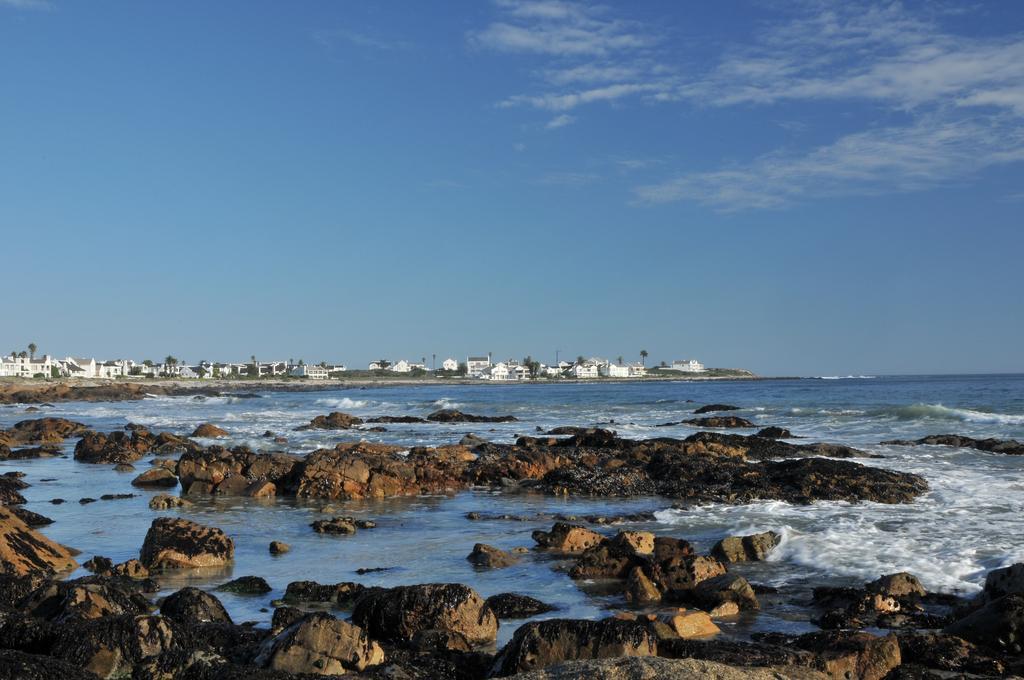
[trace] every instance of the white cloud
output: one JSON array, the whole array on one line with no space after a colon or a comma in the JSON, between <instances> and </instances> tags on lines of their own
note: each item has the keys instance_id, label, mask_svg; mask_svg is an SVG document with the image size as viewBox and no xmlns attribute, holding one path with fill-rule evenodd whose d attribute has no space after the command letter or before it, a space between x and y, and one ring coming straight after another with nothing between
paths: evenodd
<instances>
[{"instance_id":1,"label":"white cloud","mask_svg":"<svg viewBox=\"0 0 1024 680\"><path fill-rule=\"evenodd\" d=\"M545 125L546 129L555 129L567 126L575 122L576 118L564 113L553 118Z\"/></svg>"},{"instance_id":2,"label":"white cloud","mask_svg":"<svg viewBox=\"0 0 1024 680\"><path fill-rule=\"evenodd\" d=\"M535 108L557 111L568 111L581 105L601 101L610 101L645 92L654 92L660 90L662 86L652 83L623 83L585 90L558 94L532 95L517 95L502 101L499 105L504 108L521 105L529 105Z\"/></svg>"},{"instance_id":3,"label":"white cloud","mask_svg":"<svg viewBox=\"0 0 1024 680\"><path fill-rule=\"evenodd\" d=\"M802 153L772 152L747 163L709 171L685 173L656 184L638 187L635 191L640 202L650 204L690 200L724 211L783 207L798 200L830 196L914 191L931 188L964 178L988 167L1007 163L1024 161L1024 130L1012 117L1002 116L951 120L929 115L906 127L889 127L845 135L833 143Z\"/></svg>"},{"instance_id":4,"label":"white cloud","mask_svg":"<svg viewBox=\"0 0 1024 680\"><path fill-rule=\"evenodd\" d=\"M380 50L398 50L411 48L412 44L406 41L381 38L368 34L346 29L316 30L313 35L314 39L325 48L330 49L341 43L348 44L356 47Z\"/></svg>"}]
</instances>

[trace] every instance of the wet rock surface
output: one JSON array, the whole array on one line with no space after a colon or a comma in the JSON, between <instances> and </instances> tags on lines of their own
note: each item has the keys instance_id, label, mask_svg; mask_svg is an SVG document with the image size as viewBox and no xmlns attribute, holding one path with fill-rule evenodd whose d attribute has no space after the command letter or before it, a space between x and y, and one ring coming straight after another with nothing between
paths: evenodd
<instances>
[{"instance_id":1,"label":"wet rock surface","mask_svg":"<svg viewBox=\"0 0 1024 680\"><path fill-rule=\"evenodd\" d=\"M312 419L309 424L295 428L298 431L314 429L337 430L343 430L350 429L355 426L363 424L364 421L360 418L343 412L333 412L325 416L317 416Z\"/></svg>"},{"instance_id":2,"label":"wet rock surface","mask_svg":"<svg viewBox=\"0 0 1024 680\"><path fill-rule=\"evenodd\" d=\"M1009 455L1024 455L1024 443L1016 440L1004 440L993 438L977 439L966 436L953 434L946 434L942 435L931 435L915 440L892 440L880 442L884 445L898 445L902 446L931 445L948 446L958 448L969 448L987 452Z\"/></svg>"},{"instance_id":3,"label":"wet rock surface","mask_svg":"<svg viewBox=\"0 0 1024 680\"><path fill-rule=\"evenodd\" d=\"M230 562L234 555L234 542L218 528L207 527L188 520L168 517L161 517L154 520L145 538L140 554L140 562L149 569L170 568L187 568L221 566Z\"/></svg>"},{"instance_id":4,"label":"wet rock surface","mask_svg":"<svg viewBox=\"0 0 1024 680\"><path fill-rule=\"evenodd\" d=\"M429 414L426 418L427 421L442 423L497 423L514 422L518 420L512 415L493 416L483 416L464 413L456 409L442 409Z\"/></svg>"},{"instance_id":5,"label":"wet rock surface","mask_svg":"<svg viewBox=\"0 0 1024 680\"><path fill-rule=\"evenodd\" d=\"M370 590L356 601L352 614L352 622L366 630L373 638L395 642L410 641L421 631L436 630L458 633L471 644L484 644L495 640L498 628L498 619L478 593L463 584L425 584L421 585Z\"/></svg>"},{"instance_id":6,"label":"wet rock surface","mask_svg":"<svg viewBox=\"0 0 1024 680\"><path fill-rule=\"evenodd\" d=\"M78 566L70 549L51 540L29 526L8 508L0 506L0 574L19 576L36 573L48 575L73 569Z\"/></svg>"}]
</instances>

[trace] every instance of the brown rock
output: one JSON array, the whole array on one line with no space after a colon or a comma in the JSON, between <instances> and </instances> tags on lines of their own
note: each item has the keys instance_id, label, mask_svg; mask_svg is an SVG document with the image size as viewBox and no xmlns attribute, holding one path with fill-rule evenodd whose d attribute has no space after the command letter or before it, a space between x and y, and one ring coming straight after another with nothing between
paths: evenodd
<instances>
[{"instance_id":1,"label":"brown rock","mask_svg":"<svg viewBox=\"0 0 1024 680\"><path fill-rule=\"evenodd\" d=\"M157 510L164 510L181 507L189 507L194 504L186 499L166 494L158 494L150 499L149 504L150 509Z\"/></svg>"},{"instance_id":2,"label":"brown rock","mask_svg":"<svg viewBox=\"0 0 1024 680\"><path fill-rule=\"evenodd\" d=\"M650 555L654 553L655 540L655 536L652 532L634 531L620 531L616 536L611 539L612 544L621 549L629 552L635 555Z\"/></svg>"},{"instance_id":3,"label":"brown rock","mask_svg":"<svg viewBox=\"0 0 1024 680\"><path fill-rule=\"evenodd\" d=\"M372 640L363 629L335 618L326 613L320 612L303 617L263 644L254 662L258 666L293 674L305 673L323 675L334 675L362 671L369 667L383 663L386 656L380 646Z\"/></svg>"},{"instance_id":4,"label":"brown rock","mask_svg":"<svg viewBox=\"0 0 1024 680\"><path fill-rule=\"evenodd\" d=\"M209 423L203 423L196 427L189 437L198 438L225 438L229 436L228 432L219 427Z\"/></svg>"},{"instance_id":5,"label":"brown rock","mask_svg":"<svg viewBox=\"0 0 1024 680\"><path fill-rule=\"evenodd\" d=\"M107 434L96 432L85 432L77 444L74 451L74 459L80 462L94 464L130 464L140 459L150 450L152 442L148 435L145 431L137 430L129 434L123 431L117 431Z\"/></svg>"},{"instance_id":6,"label":"brown rock","mask_svg":"<svg viewBox=\"0 0 1024 680\"><path fill-rule=\"evenodd\" d=\"M540 547L564 553L580 553L601 543L604 539L603 535L579 525L574 525L558 521L549 532L535 531L531 534Z\"/></svg>"},{"instance_id":7,"label":"brown rock","mask_svg":"<svg viewBox=\"0 0 1024 680\"><path fill-rule=\"evenodd\" d=\"M663 586L671 590L691 590L704 581L726 573L725 566L712 557L700 556L693 557L672 558L658 565L658 575Z\"/></svg>"},{"instance_id":8,"label":"brown rock","mask_svg":"<svg viewBox=\"0 0 1024 680\"><path fill-rule=\"evenodd\" d=\"M716 635L721 632L720 628L714 624L709 615L703 611L689 610L680 610L679 612L668 616L666 621L680 638L685 639L706 638Z\"/></svg>"},{"instance_id":9,"label":"brown rock","mask_svg":"<svg viewBox=\"0 0 1024 680\"><path fill-rule=\"evenodd\" d=\"M642 568L637 566L632 568L627 579L625 590L625 596L627 601L639 604L643 604L656 603L661 601L662 595L660 591L651 579L643 572Z\"/></svg>"},{"instance_id":10,"label":"brown rock","mask_svg":"<svg viewBox=\"0 0 1024 680\"><path fill-rule=\"evenodd\" d=\"M0 573L15 576L38 573L43 574L54 574L72 570L78 566L69 548L52 541L30 527L8 508L0 507Z\"/></svg>"},{"instance_id":11,"label":"brown rock","mask_svg":"<svg viewBox=\"0 0 1024 680\"><path fill-rule=\"evenodd\" d=\"M501 568L510 566L518 561L516 557L507 552L485 544L476 543L471 553L467 556L467 560L478 567L489 568Z\"/></svg>"},{"instance_id":12,"label":"brown rock","mask_svg":"<svg viewBox=\"0 0 1024 680\"><path fill-rule=\"evenodd\" d=\"M728 603L735 603L739 609L748 610L759 610L759 603L753 588L744 577L734 574L726 573L701 581L694 587L692 597L698 605L707 610L711 610Z\"/></svg>"},{"instance_id":13,"label":"brown rock","mask_svg":"<svg viewBox=\"0 0 1024 680\"><path fill-rule=\"evenodd\" d=\"M157 467L142 473L132 480L131 485L139 487L175 487L178 483L177 477L171 472L163 468Z\"/></svg>"},{"instance_id":14,"label":"brown rock","mask_svg":"<svg viewBox=\"0 0 1024 680\"><path fill-rule=\"evenodd\" d=\"M714 546L710 553L723 562L761 561L765 559L770 552L780 543L781 537L774 532L766 532L740 537L727 537Z\"/></svg>"},{"instance_id":15,"label":"brown rock","mask_svg":"<svg viewBox=\"0 0 1024 680\"><path fill-rule=\"evenodd\" d=\"M296 430L321 429L349 429L355 426L364 423L362 419L352 415L340 412L333 412L325 416L317 416L311 420L309 424L298 428Z\"/></svg>"},{"instance_id":16,"label":"brown rock","mask_svg":"<svg viewBox=\"0 0 1024 680\"><path fill-rule=\"evenodd\" d=\"M269 552L274 555L282 554L290 551L290 545L286 543L279 541L272 541L269 545Z\"/></svg>"},{"instance_id":17,"label":"brown rock","mask_svg":"<svg viewBox=\"0 0 1024 680\"><path fill-rule=\"evenodd\" d=\"M900 599L913 596L922 597L926 595L926 591L918 578L908 572L902 572L894 574L886 575L867 585L865 590L892 598Z\"/></svg>"},{"instance_id":18,"label":"brown rock","mask_svg":"<svg viewBox=\"0 0 1024 680\"><path fill-rule=\"evenodd\" d=\"M9 429L0 431L0 445L11 447L33 444L59 444L67 438L77 436L89 430L84 424L61 418L46 417L37 419L25 420L18 422Z\"/></svg>"},{"instance_id":19,"label":"brown rock","mask_svg":"<svg viewBox=\"0 0 1024 680\"><path fill-rule=\"evenodd\" d=\"M187 568L221 566L231 562L234 554L234 542L219 529L205 526L183 519L168 517L159 517L153 521L140 552L140 560L148 569L161 568Z\"/></svg>"}]
</instances>

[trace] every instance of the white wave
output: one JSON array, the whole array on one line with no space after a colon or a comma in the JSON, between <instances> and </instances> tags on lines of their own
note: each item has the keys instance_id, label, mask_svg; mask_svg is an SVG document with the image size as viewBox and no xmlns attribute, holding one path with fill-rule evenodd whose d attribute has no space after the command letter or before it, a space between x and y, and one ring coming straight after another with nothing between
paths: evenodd
<instances>
[{"instance_id":1,"label":"white wave","mask_svg":"<svg viewBox=\"0 0 1024 680\"><path fill-rule=\"evenodd\" d=\"M818 379L827 380L833 380L856 379L875 379L877 376L863 375L848 375L846 376L818 376Z\"/></svg>"},{"instance_id":2,"label":"white wave","mask_svg":"<svg viewBox=\"0 0 1024 680\"><path fill-rule=\"evenodd\" d=\"M431 404L439 409L461 409L463 406L463 404L451 400L447 398L440 398L431 403Z\"/></svg>"},{"instance_id":3,"label":"white wave","mask_svg":"<svg viewBox=\"0 0 1024 680\"><path fill-rule=\"evenodd\" d=\"M901 420L957 420L965 422L988 424L1019 425L1024 424L1024 414L1007 414L982 411L972 409L947 407L941 404L914 404L907 406L899 406L878 410L874 415L894 417Z\"/></svg>"},{"instance_id":4,"label":"white wave","mask_svg":"<svg viewBox=\"0 0 1024 680\"><path fill-rule=\"evenodd\" d=\"M347 397L341 398L321 398L316 400L315 403L321 405L333 408L350 409L356 409L365 408L371 403L366 400L354 400Z\"/></svg>"}]
</instances>

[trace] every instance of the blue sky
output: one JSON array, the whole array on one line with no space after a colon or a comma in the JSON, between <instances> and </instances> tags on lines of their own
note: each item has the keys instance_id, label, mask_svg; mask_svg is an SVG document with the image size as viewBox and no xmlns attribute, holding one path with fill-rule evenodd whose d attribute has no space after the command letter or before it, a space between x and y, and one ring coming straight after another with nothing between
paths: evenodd
<instances>
[{"instance_id":1,"label":"blue sky","mask_svg":"<svg viewBox=\"0 0 1024 680\"><path fill-rule=\"evenodd\" d=\"M359 365L379 356L416 358L492 351L497 356L635 355L646 348L654 361L695 356L711 366L743 366L764 374L1023 371L1024 291L1024 7L1017 3L830 3L826 2L608 3L513 0L452 2L244 1L151 3L66 0L0 0L0 245L11 304L0 318L0 351L34 342L54 354L237 360L249 357L324 359Z\"/></svg>"}]
</instances>

